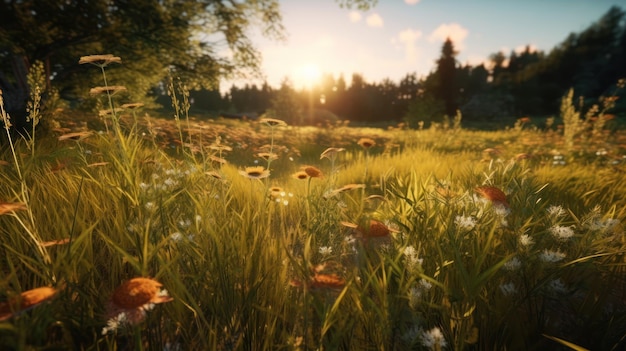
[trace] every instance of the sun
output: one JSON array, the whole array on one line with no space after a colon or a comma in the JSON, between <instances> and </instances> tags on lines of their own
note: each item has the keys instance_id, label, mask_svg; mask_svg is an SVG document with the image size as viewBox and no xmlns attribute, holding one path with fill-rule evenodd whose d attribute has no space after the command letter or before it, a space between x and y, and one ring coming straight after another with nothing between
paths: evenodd
<instances>
[{"instance_id":1,"label":"sun","mask_svg":"<svg viewBox=\"0 0 626 351\"><path fill-rule=\"evenodd\" d=\"M318 65L313 63L306 63L296 68L294 75L294 83L299 86L309 88L313 86L319 82L321 77L321 71Z\"/></svg>"}]
</instances>

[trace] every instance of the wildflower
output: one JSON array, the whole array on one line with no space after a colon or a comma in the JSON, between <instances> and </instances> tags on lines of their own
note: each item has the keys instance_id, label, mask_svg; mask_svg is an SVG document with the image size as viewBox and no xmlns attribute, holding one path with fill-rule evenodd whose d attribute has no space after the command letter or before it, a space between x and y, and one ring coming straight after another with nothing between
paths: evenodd
<instances>
[{"instance_id":1,"label":"wildflower","mask_svg":"<svg viewBox=\"0 0 626 351\"><path fill-rule=\"evenodd\" d=\"M441 349L447 346L447 343L441 331L438 327L434 327L434 328L428 331L422 331L421 335L422 345L429 348L437 349Z\"/></svg>"},{"instance_id":2,"label":"wildflower","mask_svg":"<svg viewBox=\"0 0 626 351\"><path fill-rule=\"evenodd\" d=\"M498 188L490 186L480 186L476 188L475 187L475 191L483 198L490 201L494 204L499 204L507 208L510 206L507 201L506 196L503 191Z\"/></svg>"},{"instance_id":3,"label":"wildflower","mask_svg":"<svg viewBox=\"0 0 626 351\"><path fill-rule=\"evenodd\" d=\"M8 301L0 303L0 321L8 320L16 314L34 307L55 297L58 292L57 290L51 287L40 287L22 292L18 297L13 298Z\"/></svg>"},{"instance_id":4,"label":"wildflower","mask_svg":"<svg viewBox=\"0 0 626 351\"><path fill-rule=\"evenodd\" d=\"M365 228L365 227L359 225L356 229L359 234L363 237L386 237L390 235L391 231L389 227L382 222L373 219L369 221L369 226Z\"/></svg>"},{"instance_id":5,"label":"wildflower","mask_svg":"<svg viewBox=\"0 0 626 351\"><path fill-rule=\"evenodd\" d=\"M540 260L544 262L550 263L554 263L558 262L562 260L566 257L566 254L559 251L552 251L545 249L539 256Z\"/></svg>"},{"instance_id":6,"label":"wildflower","mask_svg":"<svg viewBox=\"0 0 626 351\"><path fill-rule=\"evenodd\" d=\"M313 166L303 166L301 170L305 172L309 177L314 178L323 178L323 174L322 171L317 168Z\"/></svg>"},{"instance_id":7,"label":"wildflower","mask_svg":"<svg viewBox=\"0 0 626 351\"><path fill-rule=\"evenodd\" d=\"M99 66L105 66L111 63L121 63L121 58L110 54L105 54L101 55L92 55L84 56L79 59L79 64L90 63Z\"/></svg>"},{"instance_id":8,"label":"wildflower","mask_svg":"<svg viewBox=\"0 0 626 351\"><path fill-rule=\"evenodd\" d=\"M319 253L323 256L327 256L331 254L332 254L332 247L327 246L323 246L319 248Z\"/></svg>"},{"instance_id":9,"label":"wildflower","mask_svg":"<svg viewBox=\"0 0 626 351\"><path fill-rule=\"evenodd\" d=\"M420 268L423 262L423 259L418 256L417 250L412 246L406 246L403 251L405 258L406 263L410 270Z\"/></svg>"},{"instance_id":10,"label":"wildflower","mask_svg":"<svg viewBox=\"0 0 626 351\"><path fill-rule=\"evenodd\" d=\"M310 288L317 288L338 289L342 289L345 285L345 281L336 274L324 274L316 273L310 283Z\"/></svg>"},{"instance_id":11,"label":"wildflower","mask_svg":"<svg viewBox=\"0 0 626 351\"><path fill-rule=\"evenodd\" d=\"M572 228L573 227L568 227L555 225L549 229L551 233L554 237L560 241L566 241L571 238L575 234Z\"/></svg>"},{"instance_id":12,"label":"wildflower","mask_svg":"<svg viewBox=\"0 0 626 351\"><path fill-rule=\"evenodd\" d=\"M166 290L162 289L162 284L155 280L148 278L139 277L128 280L115 289L107 306L107 314L109 318L107 325L103 330L103 334L116 329L122 324L136 325L145 319L146 311L153 309L155 304L165 303L173 300L168 294Z\"/></svg>"},{"instance_id":13,"label":"wildflower","mask_svg":"<svg viewBox=\"0 0 626 351\"><path fill-rule=\"evenodd\" d=\"M15 202L14 203L0 202L0 215L1 215L17 211L25 210L27 209L27 205L25 203Z\"/></svg>"},{"instance_id":14,"label":"wildflower","mask_svg":"<svg viewBox=\"0 0 626 351\"><path fill-rule=\"evenodd\" d=\"M512 295L516 293L517 291L517 290L514 283L510 282L509 283L503 284L502 283L499 287L503 294L506 295Z\"/></svg>"},{"instance_id":15,"label":"wildflower","mask_svg":"<svg viewBox=\"0 0 626 351\"><path fill-rule=\"evenodd\" d=\"M471 216L463 216L459 215L455 217L455 225L460 229L466 230L470 230L474 228L476 224L476 219Z\"/></svg>"},{"instance_id":16,"label":"wildflower","mask_svg":"<svg viewBox=\"0 0 626 351\"><path fill-rule=\"evenodd\" d=\"M259 121L259 123L263 123L271 127L282 126L287 126L287 123L281 120L272 118L261 118Z\"/></svg>"},{"instance_id":17,"label":"wildflower","mask_svg":"<svg viewBox=\"0 0 626 351\"><path fill-rule=\"evenodd\" d=\"M113 115L121 112L123 110L120 108L116 108L112 109L100 110L99 109L98 114L101 117Z\"/></svg>"},{"instance_id":18,"label":"wildflower","mask_svg":"<svg viewBox=\"0 0 626 351\"><path fill-rule=\"evenodd\" d=\"M358 140L357 144L364 148L364 149L368 149L376 145L376 143L373 139L369 138L362 138Z\"/></svg>"},{"instance_id":19,"label":"wildflower","mask_svg":"<svg viewBox=\"0 0 626 351\"><path fill-rule=\"evenodd\" d=\"M523 160L532 158L532 155L527 153L520 153L514 156L515 160Z\"/></svg>"},{"instance_id":20,"label":"wildflower","mask_svg":"<svg viewBox=\"0 0 626 351\"><path fill-rule=\"evenodd\" d=\"M69 140L73 140L77 141L82 140L92 135L93 133L89 131L84 131L82 132L76 132L64 134L58 137L59 142L60 141Z\"/></svg>"},{"instance_id":21,"label":"wildflower","mask_svg":"<svg viewBox=\"0 0 626 351\"><path fill-rule=\"evenodd\" d=\"M124 109L136 109L145 105L142 103L127 103L120 106L120 107Z\"/></svg>"},{"instance_id":22,"label":"wildflower","mask_svg":"<svg viewBox=\"0 0 626 351\"><path fill-rule=\"evenodd\" d=\"M125 86L121 86L116 85L112 86L107 86L95 87L90 89L90 94L95 95L103 93L108 93L112 95L117 93L123 91L127 90Z\"/></svg>"},{"instance_id":23,"label":"wildflower","mask_svg":"<svg viewBox=\"0 0 626 351\"><path fill-rule=\"evenodd\" d=\"M528 247L534 244L534 239L527 234L521 234L519 238L519 243L523 246Z\"/></svg>"},{"instance_id":24,"label":"wildflower","mask_svg":"<svg viewBox=\"0 0 626 351\"><path fill-rule=\"evenodd\" d=\"M563 216L566 213L562 206L556 205L551 205L546 211L548 212L549 216L556 218Z\"/></svg>"},{"instance_id":25,"label":"wildflower","mask_svg":"<svg viewBox=\"0 0 626 351\"><path fill-rule=\"evenodd\" d=\"M323 151L320 156L320 160L324 158L326 158L330 160L334 159L339 152L345 151L345 149L343 148L338 148L330 147Z\"/></svg>"},{"instance_id":26,"label":"wildflower","mask_svg":"<svg viewBox=\"0 0 626 351\"><path fill-rule=\"evenodd\" d=\"M301 180L305 180L309 178L309 175L304 171L299 171L293 174L294 179L295 178Z\"/></svg>"},{"instance_id":27,"label":"wildflower","mask_svg":"<svg viewBox=\"0 0 626 351\"><path fill-rule=\"evenodd\" d=\"M504 262L503 268L509 271L513 271L518 269L521 267L521 263L520 259L516 257L513 257L510 259L505 263Z\"/></svg>"},{"instance_id":28,"label":"wildflower","mask_svg":"<svg viewBox=\"0 0 626 351\"><path fill-rule=\"evenodd\" d=\"M250 179L262 179L268 177L270 174L269 170L265 170L264 167L260 166L255 166L257 167L246 167L245 170L240 170L239 173L244 176Z\"/></svg>"},{"instance_id":29,"label":"wildflower","mask_svg":"<svg viewBox=\"0 0 626 351\"><path fill-rule=\"evenodd\" d=\"M274 154L275 153L262 152L260 153L258 153L257 156L265 160L266 161L271 161L276 160L278 159L278 155Z\"/></svg>"},{"instance_id":30,"label":"wildflower","mask_svg":"<svg viewBox=\"0 0 626 351\"><path fill-rule=\"evenodd\" d=\"M216 163L217 164L224 165L222 164L226 164L229 162L226 159L212 155L210 155L209 158L211 161Z\"/></svg>"}]
</instances>

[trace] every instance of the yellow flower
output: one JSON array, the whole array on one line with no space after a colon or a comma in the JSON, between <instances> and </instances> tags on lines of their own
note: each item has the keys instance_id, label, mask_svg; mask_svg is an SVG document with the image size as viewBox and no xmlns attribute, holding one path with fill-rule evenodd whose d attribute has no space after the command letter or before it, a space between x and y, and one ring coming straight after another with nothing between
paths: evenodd
<instances>
[{"instance_id":1,"label":"yellow flower","mask_svg":"<svg viewBox=\"0 0 626 351\"><path fill-rule=\"evenodd\" d=\"M111 63L121 63L121 58L110 54L106 54L102 55L94 55L84 56L79 59L79 64L89 63L100 66L105 66Z\"/></svg>"},{"instance_id":2,"label":"yellow flower","mask_svg":"<svg viewBox=\"0 0 626 351\"><path fill-rule=\"evenodd\" d=\"M280 126L287 126L287 123L281 120L272 118L261 118L259 121L259 123L264 123L271 127Z\"/></svg>"},{"instance_id":3,"label":"yellow flower","mask_svg":"<svg viewBox=\"0 0 626 351\"><path fill-rule=\"evenodd\" d=\"M119 86L115 85L117 86L96 87L90 89L90 94L96 95L97 94L105 93L107 92L113 95L114 94L118 92L127 90L125 86Z\"/></svg>"},{"instance_id":4,"label":"yellow flower","mask_svg":"<svg viewBox=\"0 0 626 351\"><path fill-rule=\"evenodd\" d=\"M128 109L135 109L141 107L145 106L144 105L143 103L129 103L121 105L121 108Z\"/></svg>"},{"instance_id":5,"label":"yellow flower","mask_svg":"<svg viewBox=\"0 0 626 351\"><path fill-rule=\"evenodd\" d=\"M277 155L273 153L263 152L261 152L257 154L257 156L267 161L272 161L278 159L278 155Z\"/></svg>"},{"instance_id":6,"label":"yellow flower","mask_svg":"<svg viewBox=\"0 0 626 351\"><path fill-rule=\"evenodd\" d=\"M73 140L82 140L92 135L93 133L89 131L84 131L82 132L77 132L69 133L59 136L58 139L59 141L68 140L68 139Z\"/></svg>"},{"instance_id":7,"label":"yellow flower","mask_svg":"<svg viewBox=\"0 0 626 351\"><path fill-rule=\"evenodd\" d=\"M301 180L305 180L309 178L309 175L304 171L299 171L293 174L294 179L295 178Z\"/></svg>"},{"instance_id":8,"label":"yellow flower","mask_svg":"<svg viewBox=\"0 0 626 351\"><path fill-rule=\"evenodd\" d=\"M240 170L239 173L244 176L250 179L262 179L268 177L270 174L269 170L265 170L264 167L260 166L255 166L257 167L246 167L245 170Z\"/></svg>"}]
</instances>

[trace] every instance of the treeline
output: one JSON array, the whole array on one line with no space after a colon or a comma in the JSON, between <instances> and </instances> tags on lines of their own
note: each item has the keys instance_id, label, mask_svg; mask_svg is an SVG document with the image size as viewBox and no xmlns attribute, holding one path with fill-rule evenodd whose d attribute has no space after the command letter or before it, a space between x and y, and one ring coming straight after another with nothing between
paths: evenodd
<instances>
[{"instance_id":1,"label":"treeline","mask_svg":"<svg viewBox=\"0 0 626 351\"><path fill-rule=\"evenodd\" d=\"M503 117L531 115L552 115L557 114L561 97L572 87L578 97L584 97L588 106L599 97L615 94L618 79L626 77L626 13L618 7L612 7L606 14L582 32L570 34L565 40L548 52L535 51L529 45L522 52L495 53L490 56L488 65L460 65L456 59L458 53L450 40L445 41L433 72L419 79L417 73L408 73L398 82L387 79L377 82L368 82L362 74L352 74L349 84L343 76L325 75L317 86L309 90L296 91L286 79L279 89L264 85L233 86L222 96L216 91L203 90L191 92L195 108L209 111L251 115L264 113L298 124L306 124L339 118L359 122L376 122L405 121L411 124L441 120L445 114L452 117L459 109L465 120L493 121ZM623 98L616 106L614 113L626 112Z\"/></svg>"}]
</instances>

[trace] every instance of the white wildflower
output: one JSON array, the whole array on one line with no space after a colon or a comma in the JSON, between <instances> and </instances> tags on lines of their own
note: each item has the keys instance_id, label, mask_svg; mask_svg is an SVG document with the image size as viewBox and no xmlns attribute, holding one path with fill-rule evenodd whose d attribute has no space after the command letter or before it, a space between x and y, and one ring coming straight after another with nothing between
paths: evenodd
<instances>
[{"instance_id":1,"label":"white wildflower","mask_svg":"<svg viewBox=\"0 0 626 351\"><path fill-rule=\"evenodd\" d=\"M514 271L520 268L522 263L518 257L513 257L507 261L503 266L503 268L509 271Z\"/></svg>"},{"instance_id":2,"label":"white wildflower","mask_svg":"<svg viewBox=\"0 0 626 351\"><path fill-rule=\"evenodd\" d=\"M107 321L107 326L102 329L102 335L105 335L109 333L109 332L113 332L117 330L124 324L127 322L127 316L125 312L121 312L116 316L112 318Z\"/></svg>"},{"instance_id":3,"label":"white wildflower","mask_svg":"<svg viewBox=\"0 0 626 351\"><path fill-rule=\"evenodd\" d=\"M508 283L499 285L500 289L504 295L512 295L518 292L517 291L517 290L514 283L510 282Z\"/></svg>"},{"instance_id":4,"label":"white wildflower","mask_svg":"<svg viewBox=\"0 0 626 351\"><path fill-rule=\"evenodd\" d=\"M319 253L323 256L327 256L332 254L332 247L327 246L323 246L319 248Z\"/></svg>"},{"instance_id":5,"label":"white wildflower","mask_svg":"<svg viewBox=\"0 0 626 351\"><path fill-rule=\"evenodd\" d=\"M559 261L563 260L566 256L566 254L559 251L552 251L545 249L539 256L540 260L544 262L551 263L559 262Z\"/></svg>"},{"instance_id":6,"label":"white wildflower","mask_svg":"<svg viewBox=\"0 0 626 351\"><path fill-rule=\"evenodd\" d=\"M551 233L554 237L560 241L566 241L571 238L575 234L572 228L573 227L568 227L555 225L549 229Z\"/></svg>"},{"instance_id":7,"label":"white wildflower","mask_svg":"<svg viewBox=\"0 0 626 351\"><path fill-rule=\"evenodd\" d=\"M563 216L566 212L563 208L562 206L555 205L551 205L546 211L548 212L549 216L556 218Z\"/></svg>"},{"instance_id":8,"label":"white wildflower","mask_svg":"<svg viewBox=\"0 0 626 351\"><path fill-rule=\"evenodd\" d=\"M447 343L444 336L441 331L438 327L434 327L434 328L428 331L422 331L421 335L422 345L429 348L443 348L447 346Z\"/></svg>"},{"instance_id":9,"label":"white wildflower","mask_svg":"<svg viewBox=\"0 0 626 351\"><path fill-rule=\"evenodd\" d=\"M527 234L521 234L519 238L519 242L522 246L527 247L532 246L534 243L534 239Z\"/></svg>"},{"instance_id":10,"label":"white wildflower","mask_svg":"<svg viewBox=\"0 0 626 351\"><path fill-rule=\"evenodd\" d=\"M403 249L405 250L404 251L405 261L409 269L419 269L423 263L423 259L419 257L417 252L413 246L408 246Z\"/></svg>"},{"instance_id":11,"label":"white wildflower","mask_svg":"<svg viewBox=\"0 0 626 351\"><path fill-rule=\"evenodd\" d=\"M457 215L455 218L455 224L459 229L466 230L470 230L474 228L476 224L476 219L471 216L465 216Z\"/></svg>"}]
</instances>

